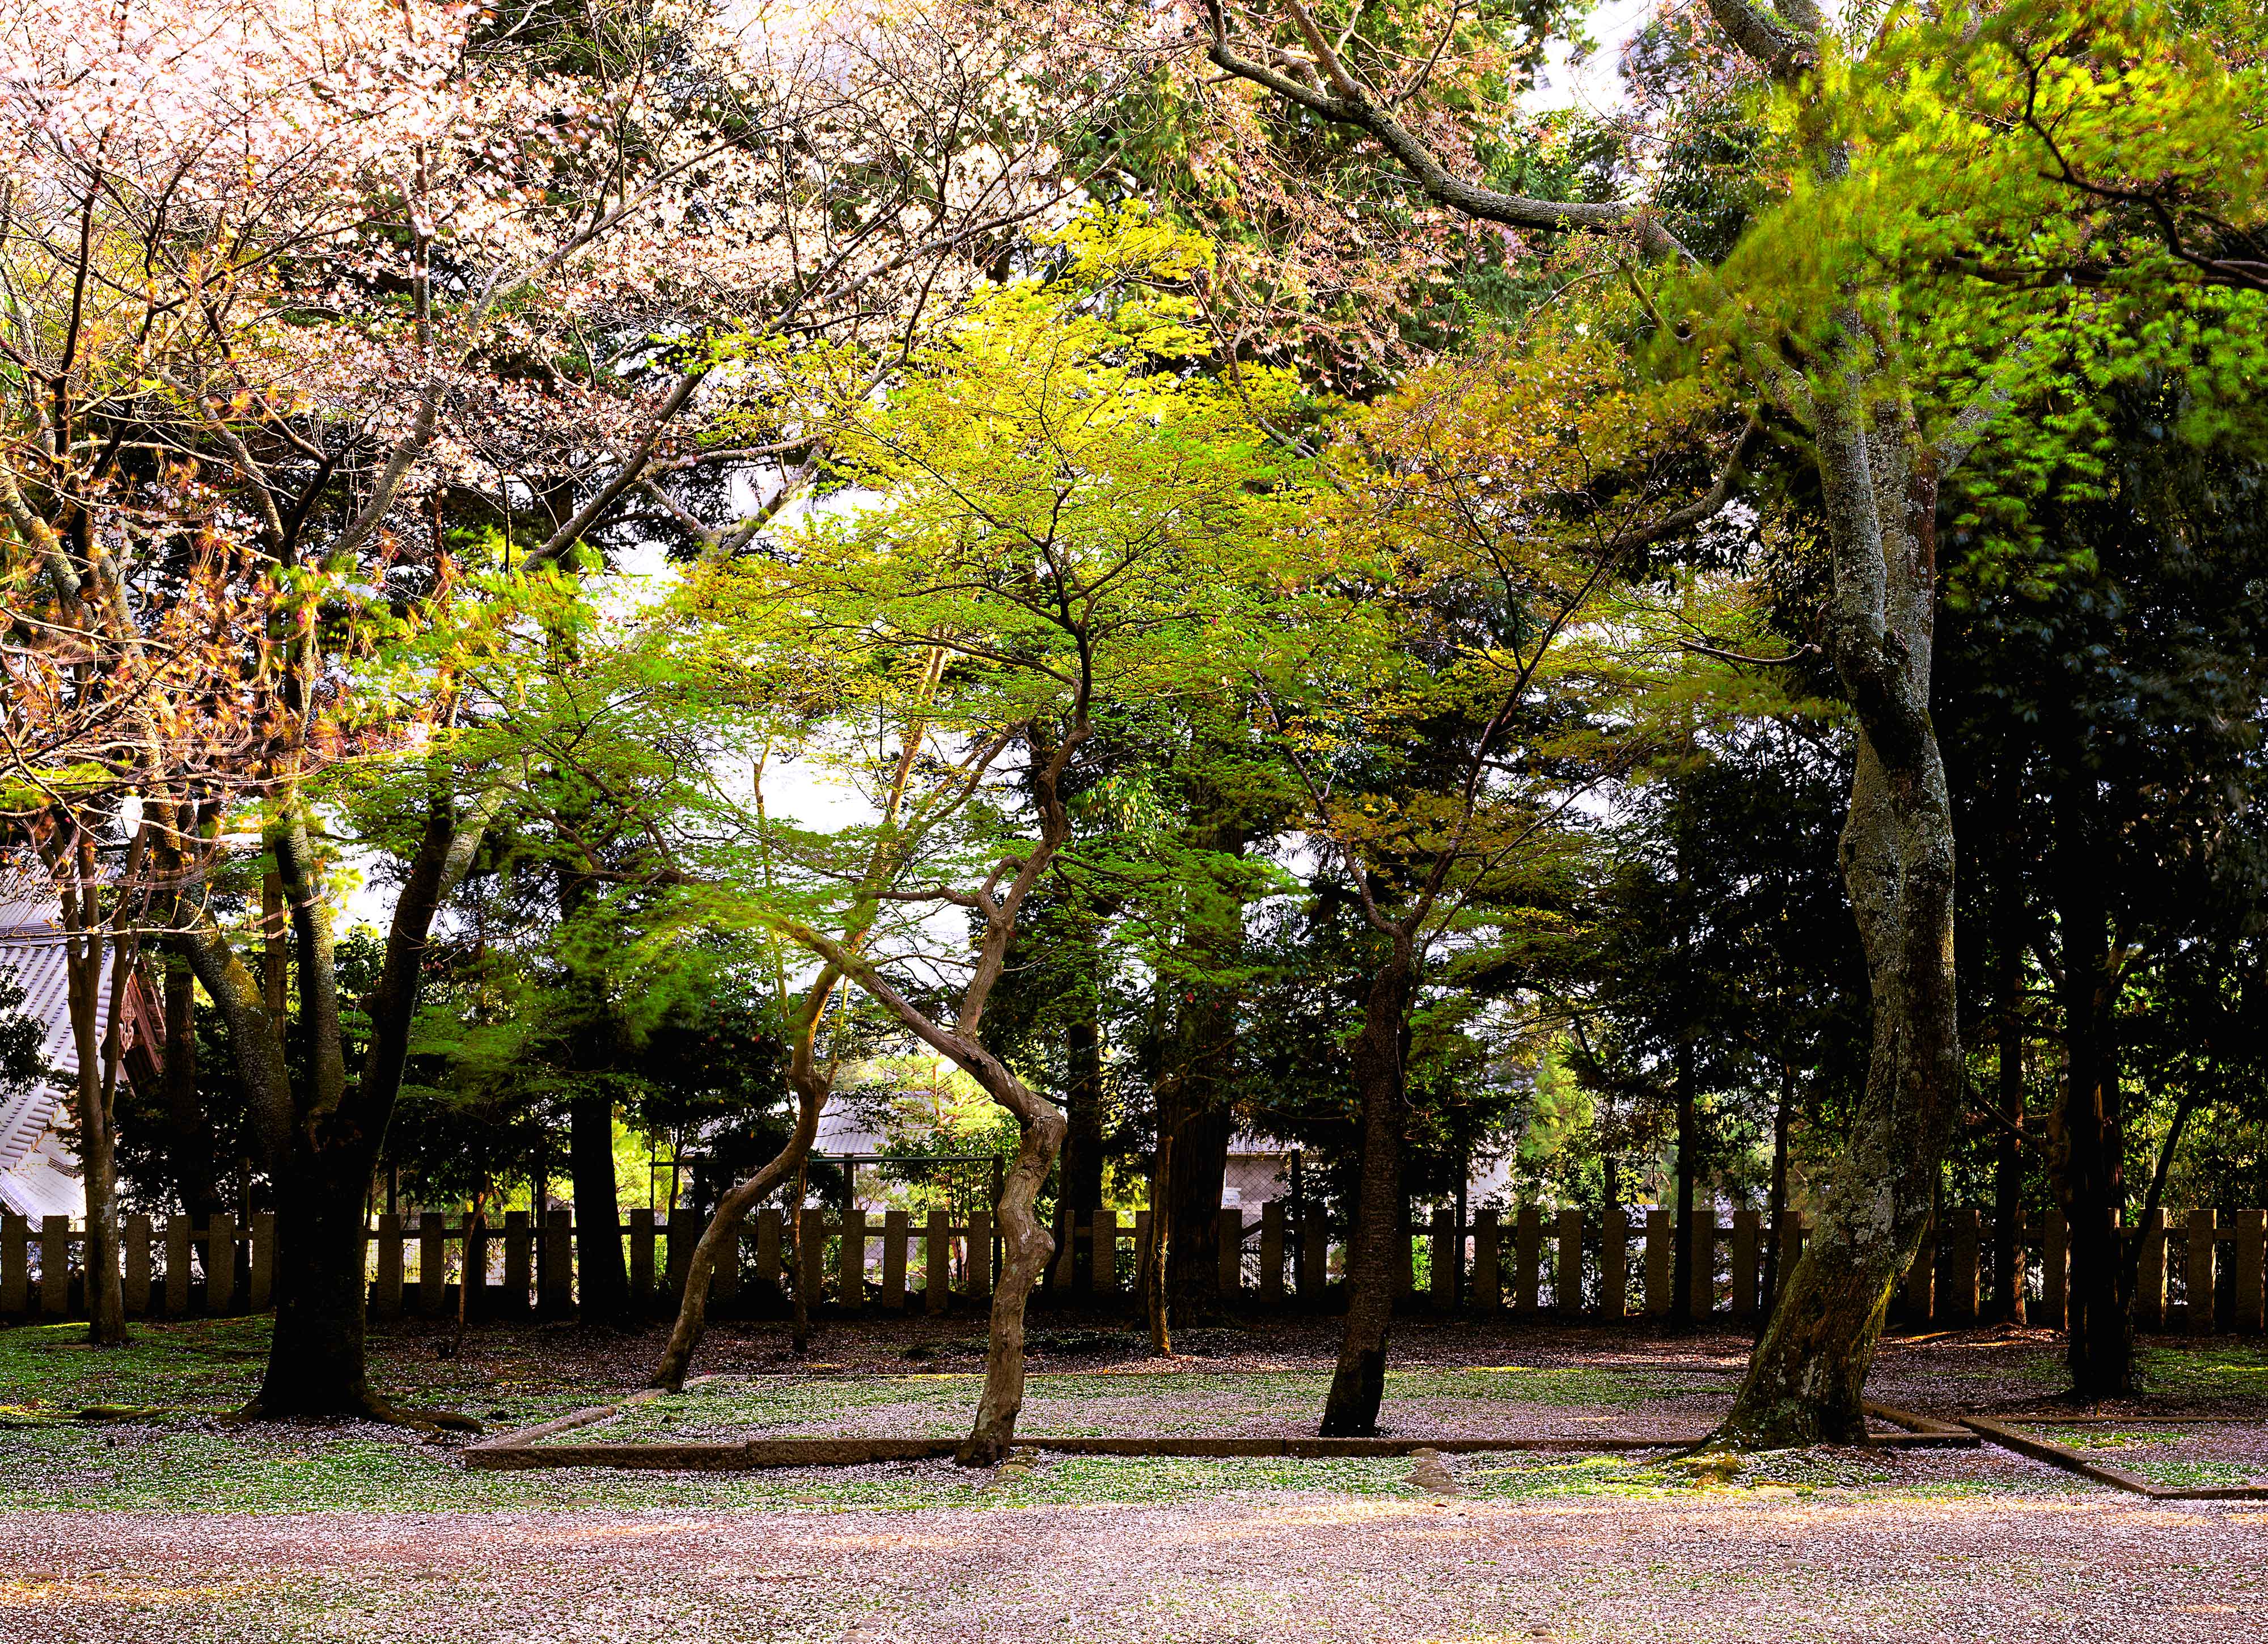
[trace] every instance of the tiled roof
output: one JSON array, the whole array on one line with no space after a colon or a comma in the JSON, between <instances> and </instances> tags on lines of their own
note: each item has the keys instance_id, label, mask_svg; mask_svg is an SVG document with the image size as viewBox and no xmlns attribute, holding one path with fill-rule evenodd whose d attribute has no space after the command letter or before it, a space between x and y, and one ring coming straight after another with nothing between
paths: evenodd
<instances>
[{"instance_id":1,"label":"tiled roof","mask_svg":"<svg viewBox=\"0 0 2268 1644\"><path fill-rule=\"evenodd\" d=\"M18 867L0 872L0 967L26 993L20 1011L42 1025L41 1055L63 1081L0 1095L0 1205L20 1214L81 1213L85 1206L71 1154L55 1131L70 1081L76 1080L78 1060L69 1014L66 956L56 890L44 874ZM107 1034L109 1011L108 957L106 952L104 984L97 998L97 1036Z\"/></svg>"}]
</instances>

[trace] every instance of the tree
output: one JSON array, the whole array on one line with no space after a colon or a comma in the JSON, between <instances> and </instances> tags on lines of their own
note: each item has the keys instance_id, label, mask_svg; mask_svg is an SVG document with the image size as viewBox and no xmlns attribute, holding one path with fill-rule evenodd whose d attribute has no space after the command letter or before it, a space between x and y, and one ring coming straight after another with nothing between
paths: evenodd
<instances>
[{"instance_id":1,"label":"tree","mask_svg":"<svg viewBox=\"0 0 2268 1644\"><path fill-rule=\"evenodd\" d=\"M1020 1138L997 1207L1005 1258L994 1297L984 1388L961 1460L987 1465L1006 1453L1022 1398L1024 1305L1054 1246L1034 1206L1064 1140L1064 1117L1004 1061L987 1028L987 1010L1031 901L1075 844L1069 789L1103 704L1215 697L1234 659L1256 644L1245 612L1282 577L1294 469L1267 429L1288 409L1289 387L1278 373L1245 369L1234 387L1175 367L1204 358L1205 340L1187 323L1204 247L1139 216L1085 218L1053 239L1054 277L1019 279L976 299L965 323L915 353L879 409L861 394L832 398L830 445L847 477L880 495L877 507L813 520L782 554L718 565L707 592L744 612L734 648L787 652L855 693L814 716L816 732L839 734L856 712L890 726L917 726L896 766L909 808L939 820L923 837L924 854L880 883L857 874L833 886L847 940L744 885L745 917L784 935L860 989L904 1032L953 1063L1017 1121ZM960 910L974 928L973 952L939 954L917 910ZM883 929L858 910L871 901L902 912Z\"/></svg>"},{"instance_id":2,"label":"tree","mask_svg":"<svg viewBox=\"0 0 2268 1644\"><path fill-rule=\"evenodd\" d=\"M892 335L975 276L966 250L1056 198L1048 139L1064 98L1020 100L1014 75L973 91L1004 60L1047 74L1014 17L947 36L933 17L812 17L770 33L699 9L578 8L540 31L496 30L486 14L323 0L277 9L202 0L131 26L111 10L62 0L10 15L8 273L23 323L7 342L4 464L10 586L33 590L30 616L72 656L58 675L87 723L132 710L169 734L102 748L65 795L52 761L23 774L92 836L99 796L140 803L124 896L154 910L223 1014L278 1197L278 1321L255 1413L390 1413L364 1377L363 1200L403 1066L427 944L508 792L481 781L468 795L443 753L450 728L484 711L455 684L466 654L512 641L517 615L543 616L544 581L625 512L636 486L670 475L746 468L765 456L700 434L740 397L701 340L721 331ZM320 818L324 772L345 752L407 754L429 781L410 829L360 1070L349 1070ZM254 821L288 905L304 1059L287 1058L268 1000L215 916L240 822ZM226 688L151 677L163 612L210 588L199 635ZM17 696L11 716L47 723L36 699Z\"/></svg>"}]
</instances>

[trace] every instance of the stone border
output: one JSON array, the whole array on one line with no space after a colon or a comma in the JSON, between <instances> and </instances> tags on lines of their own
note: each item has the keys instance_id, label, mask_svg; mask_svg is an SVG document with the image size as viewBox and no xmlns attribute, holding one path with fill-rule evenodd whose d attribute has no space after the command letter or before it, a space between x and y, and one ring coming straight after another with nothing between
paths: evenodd
<instances>
[{"instance_id":1,"label":"stone border","mask_svg":"<svg viewBox=\"0 0 2268 1644\"><path fill-rule=\"evenodd\" d=\"M784 1467L839 1466L949 1457L960 1443L958 1437L792 1437L635 1443L544 1443L543 1439L597 1423L657 1396L659 1390L644 1390L612 1404L588 1407L552 1421L468 1445L460 1453L467 1468L484 1471L600 1466L627 1470L740 1471ZM1696 1449L1704 1435L1527 1437L1373 1437L1370 1438L1073 1435L1018 1434L1015 1448L1065 1454L1188 1458L1399 1456L1420 1454L1540 1453L1550 1454L1624 1453ZM1980 1438L1970 1430L1868 1404L1867 1412L1903 1431L1869 1436L1869 1445L1887 1449L1977 1449Z\"/></svg>"},{"instance_id":2,"label":"stone border","mask_svg":"<svg viewBox=\"0 0 2268 1644\"><path fill-rule=\"evenodd\" d=\"M2268 1500L2268 1485L2238 1485L2161 1486L2118 1469L2098 1465L2068 1448L2024 1432L2006 1422L1983 1417L1962 1417L1962 1425L1997 1445L2092 1480L2156 1500ZM2053 1425L2119 1425L2139 1427L2159 1425L2205 1425L2194 1418L2177 1418L2157 1421L2147 1419L2099 1419L2074 1423L2058 1420ZM2240 1419L2214 1425L2247 1425Z\"/></svg>"}]
</instances>

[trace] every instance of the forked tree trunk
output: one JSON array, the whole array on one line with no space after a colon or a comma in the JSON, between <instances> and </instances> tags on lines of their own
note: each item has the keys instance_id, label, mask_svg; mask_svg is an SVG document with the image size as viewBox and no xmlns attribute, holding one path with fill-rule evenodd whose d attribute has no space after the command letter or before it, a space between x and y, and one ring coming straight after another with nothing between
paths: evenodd
<instances>
[{"instance_id":1,"label":"forked tree trunk","mask_svg":"<svg viewBox=\"0 0 2268 1644\"><path fill-rule=\"evenodd\" d=\"M392 1417L391 1407L374 1395L366 1380L365 1338L366 1302L364 1203L372 1168L372 1150L346 1140L322 1146L297 1138L286 1168L276 1174L276 1314L271 1345L254 1409L263 1418L360 1414Z\"/></svg>"},{"instance_id":2,"label":"forked tree trunk","mask_svg":"<svg viewBox=\"0 0 2268 1644\"><path fill-rule=\"evenodd\" d=\"M1397 943L1396 951L1374 977L1367 994L1363 1025L1352 1049L1351 1067L1359 1095L1361 1134L1356 1209L1347 1262L1347 1306L1340 1351L1319 1431L1323 1437L1373 1435L1383 1393L1388 1338L1402 1267L1394 1242L1403 1236L1401 1164L1403 1117L1403 1029L1411 989L1411 962L1406 945Z\"/></svg>"},{"instance_id":3,"label":"forked tree trunk","mask_svg":"<svg viewBox=\"0 0 2268 1644\"><path fill-rule=\"evenodd\" d=\"M1874 1018L1867 1073L1845 1146L1819 1203L1818 1224L1765 1328L1720 1435L1733 1442L1766 1447L1863 1439L1863 1390L1894 1287L1918 1250L1963 1087L1954 981L1954 842L1949 793L1929 711L1937 477L1906 407L1893 399L1870 404L1855 391L1822 382L1815 426L1834 581L1825 625L1828 652L1850 696L1860 729L1852 799L1841 843L1842 866L1868 966ZM1854 321L1845 331L1853 347L1866 346Z\"/></svg>"},{"instance_id":4,"label":"forked tree trunk","mask_svg":"<svg viewBox=\"0 0 2268 1644\"><path fill-rule=\"evenodd\" d=\"M984 1382L971 1432L956 1450L955 1461L967 1466L991 1466L1006 1458L1025 1390L1024 1317L1027 1299L1055 1250L1054 1240L1035 1213L1035 1201L1061 1148L1066 1122L1057 1109L1031 1096L1000 1064L986 1057L987 1068L978 1075L996 1101L1017 1116L1020 1126L1019 1152L1005 1176L996 1214L1003 1248L1002 1268L992 1299Z\"/></svg>"}]
</instances>

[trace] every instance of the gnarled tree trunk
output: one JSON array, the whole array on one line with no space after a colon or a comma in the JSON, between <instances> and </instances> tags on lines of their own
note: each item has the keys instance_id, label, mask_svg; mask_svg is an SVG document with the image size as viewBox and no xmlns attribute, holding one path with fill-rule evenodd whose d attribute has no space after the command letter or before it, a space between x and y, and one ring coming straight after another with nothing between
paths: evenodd
<instances>
[{"instance_id":1,"label":"gnarled tree trunk","mask_svg":"<svg viewBox=\"0 0 2268 1644\"><path fill-rule=\"evenodd\" d=\"M1863 1390L1893 1289L1919 1248L1963 1086L1954 982L1954 842L1949 793L1929 711L1938 477L1907 407L1892 396L1873 402L1853 388L1821 383L1815 422L1834 579L1824 638L1859 722L1859 746L1840 855L1868 967L1874 1015L1867 1073L1842 1153L1821 1198L1817 1224L1757 1345L1722 1435L1734 1442L1773 1446L1863 1438ZM1866 347L1857 321L1845 323L1845 343Z\"/></svg>"}]
</instances>

